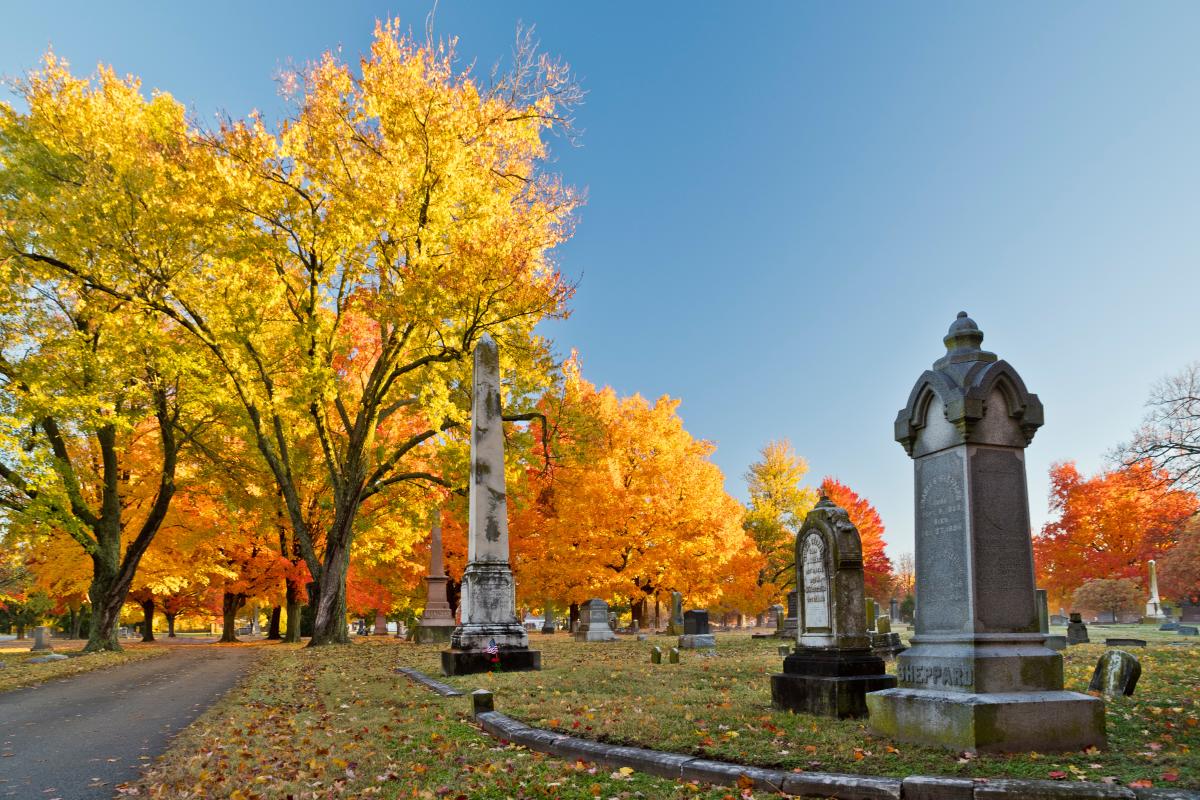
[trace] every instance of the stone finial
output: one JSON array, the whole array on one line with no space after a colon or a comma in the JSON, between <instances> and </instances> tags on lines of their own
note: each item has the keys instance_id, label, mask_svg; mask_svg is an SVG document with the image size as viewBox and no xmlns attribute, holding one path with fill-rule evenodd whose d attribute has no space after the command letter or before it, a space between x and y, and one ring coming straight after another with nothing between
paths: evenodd
<instances>
[{"instance_id":1,"label":"stone finial","mask_svg":"<svg viewBox=\"0 0 1200 800\"><path fill-rule=\"evenodd\" d=\"M948 356L965 356L969 354L980 353L985 356L990 356L989 360L996 360L995 355L982 351L981 347L984 337L983 333L965 311L959 311L956 320L951 324L943 341L947 348Z\"/></svg>"}]
</instances>

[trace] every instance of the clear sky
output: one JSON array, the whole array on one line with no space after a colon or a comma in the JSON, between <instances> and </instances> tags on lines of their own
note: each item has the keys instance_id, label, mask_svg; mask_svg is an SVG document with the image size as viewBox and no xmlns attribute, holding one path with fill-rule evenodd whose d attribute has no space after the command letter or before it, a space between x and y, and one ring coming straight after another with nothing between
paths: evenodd
<instances>
[{"instance_id":1,"label":"clear sky","mask_svg":"<svg viewBox=\"0 0 1200 800\"><path fill-rule=\"evenodd\" d=\"M571 63L589 94L578 114L580 146L555 143L556 168L590 195L574 239L558 253L561 267L580 283L572 318L547 329L562 351L579 348L586 377L626 393L679 396L688 430L713 441L730 490L744 498L743 472L766 441L786 436L811 464L813 483L833 474L873 500L885 520L892 555L912 550L912 465L892 436L892 422L919 373L944 351L940 339L958 310L967 310L986 333L985 345L1013 363L1046 406L1046 423L1028 452L1034 526L1045 519L1048 466L1072 458L1091 471L1136 426L1150 383L1200 357L1200 156L1200 5L1179 3L506 3L441 0L435 31L458 37L463 60L486 68L509 52L518 20L535 25L544 48ZM178 97L204 122L217 111L277 113L276 71L340 46L349 57L365 51L375 19L395 15L421 30L431 2L10 3L0 13L0 74L13 75L33 66L48 44L84 72L102 60Z\"/></svg>"}]
</instances>

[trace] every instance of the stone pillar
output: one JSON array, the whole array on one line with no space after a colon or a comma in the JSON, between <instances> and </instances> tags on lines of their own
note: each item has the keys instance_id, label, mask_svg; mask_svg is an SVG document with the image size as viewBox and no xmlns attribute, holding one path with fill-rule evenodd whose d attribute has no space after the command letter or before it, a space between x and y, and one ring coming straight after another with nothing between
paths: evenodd
<instances>
[{"instance_id":1,"label":"stone pillar","mask_svg":"<svg viewBox=\"0 0 1200 800\"><path fill-rule=\"evenodd\" d=\"M683 625L682 594L676 590L671 593L671 604L668 623L665 634L677 636L684 633Z\"/></svg>"},{"instance_id":2,"label":"stone pillar","mask_svg":"<svg viewBox=\"0 0 1200 800\"><path fill-rule=\"evenodd\" d=\"M1071 750L1105 746L1104 704L1099 699L1063 690L1062 655L1046 647L1038 624L1025 471L1024 451L1043 422L1043 406L1010 365L980 348L983 332L962 312L944 339L948 352L918 379L895 423L895 436L915 462L916 591L919 607L912 647L898 657L899 688L869 694L870 728L876 734L914 742L976 751Z\"/></svg>"},{"instance_id":3,"label":"stone pillar","mask_svg":"<svg viewBox=\"0 0 1200 800\"><path fill-rule=\"evenodd\" d=\"M867 597L864 602L865 607L867 630L870 632L874 632L876 628L876 619L877 617L876 604L873 598Z\"/></svg>"},{"instance_id":4,"label":"stone pillar","mask_svg":"<svg viewBox=\"0 0 1200 800\"><path fill-rule=\"evenodd\" d=\"M1156 564L1155 560L1151 559L1148 562L1150 589L1149 587L1150 594L1146 605L1146 612L1145 616L1154 621L1159 621L1165 618L1163 611L1157 583Z\"/></svg>"},{"instance_id":5,"label":"stone pillar","mask_svg":"<svg viewBox=\"0 0 1200 800\"><path fill-rule=\"evenodd\" d=\"M386 614L381 610L376 610L375 620L372 633L376 636L388 636Z\"/></svg>"},{"instance_id":6,"label":"stone pillar","mask_svg":"<svg viewBox=\"0 0 1200 800\"><path fill-rule=\"evenodd\" d=\"M445 572L441 525L441 511L435 508L432 515L431 526L431 546L428 573L425 579L427 590L427 599L423 612L415 631L415 640L420 643L448 642L455 627L455 619L448 602L447 587L448 577Z\"/></svg>"},{"instance_id":7,"label":"stone pillar","mask_svg":"<svg viewBox=\"0 0 1200 800\"><path fill-rule=\"evenodd\" d=\"M491 337L485 333L474 350L469 491L468 562L463 574L461 590L461 624L451 635L451 649L442 652L443 673L450 675L487 671L498 667L506 671L540 669L540 652L528 649L528 634L516 615L514 578L509 562L509 543L505 475L504 445L498 348ZM491 645L499 651L494 657L486 652Z\"/></svg>"},{"instance_id":8,"label":"stone pillar","mask_svg":"<svg viewBox=\"0 0 1200 800\"><path fill-rule=\"evenodd\" d=\"M1038 589L1035 590L1037 609L1039 632L1043 634L1049 634L1048 590Z\"/></svg>"},{"instance_id":9,"label":"stone pillar","mask_svg":"<svg viewBox=\"0 0 1200 800\"><path fill-rule=\"evenodd\" d=\"M796 583L799 588L799 624L798 647L784 659L783 673L771 676L772 703L776 708L838 718L866 716L866 693L896 686L896 678L887 675L883 659L871 653L871 640L867 632L865 616L864 579L861 539L847 512L823 496L806 518L796 542Z\"/></svg>"},{"instance_id":10,"label":"stone pillar","mask_svg":"<svg viewBox=\"0 0 1200 800\"><path fill-rule=\"evenodd\" d=\"M715 649L715 637L711 631L708 610L689 610L684 615L684 634L679 637L678 648L683 649Z\"/></svg>"},{"instance_id":11,"label":"stone pillar","mask_svg":"<svg viewBox=\"0 0 1200 800\"><path fill-rule=\"evenodd\" d=\"M553 634L555 631L556 620L554 607L548 603L544 606L543 613L543 625L540 632L543 634Z\"/></svg>"},{"instance_id":12,"label":"stone pillar","mask_svg":"<svg viewBox=\"0 0 1200 800\"><path fill-rule=\"evenodd\" d=\"M799 630L798 592L792 591L787 594L787 609L786 616L777 632L777 636L791 640L796 640Z\"/></svg>"},{"instance_id":13,"label":"stone pillar","mask_svg":"<svg viewBox=\"0 0 1200 800\"><path fill-rule=\"evenodd\" d=\"M899 604L896 598L892 598L889 602L889 614L890 620L894 623L900 622L899 608Z\"/></svg>"},{"instance_id":14,"label":"stone pillar","mask_svg":"<svg viewBox=\"0 0 1200 800\"><path fill-rule=\"evenodd\" d=\"M49 641L50 629L46 626L38 626L33 628L34 641L30 652L39 651L52 651L53 649Z\"/></svg>"}]
</instances>

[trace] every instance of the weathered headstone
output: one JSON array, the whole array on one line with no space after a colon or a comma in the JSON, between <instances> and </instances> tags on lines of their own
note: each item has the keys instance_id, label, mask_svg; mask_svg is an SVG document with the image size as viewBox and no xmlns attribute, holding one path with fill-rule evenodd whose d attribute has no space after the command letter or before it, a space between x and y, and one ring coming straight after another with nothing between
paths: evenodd
<instances>
[{"instance_id":1,"label":"weathered headstone","mask_svg":"<svg viewBox=\"0 0 1200 800\"><path fill-rule=\"evenodd\" d=\"M1050 615L1049 623L1054 626L1066 626L1070 619L1065 615L1059 614Z\"/></svg>"},{"instance_id":2,"label":"weathered headstone","mask_svg":"<svg viewBox=\"0 0 1200 800\"><path fill-rule=\"evenodd\" d=\"M888 616L879 616L876 621L875 629L877 634L889 634L892 632L891 627L891 618Z\"/></svg>"},{"instance_id":3,"label":"weathered headstone","mask_svg":"<svg viewBox=\"0 0 1200 800\"><path fill-rule=\"evenodd\" d=\"M864 716L867 712L866 693L895 686L897 679L886 674L883 660L870 652L871 641L865 626L863 558L860 536L845 511L823 496L807 517L796 541L796 582L800 598L798 647L784 659L783 673L771 675L772 704L777 708L839 718Z\"/></svg>"},{"instance_id":4,"label":"weathered headstone","mask_svg":"<svg viewBox=\"0 0 1200 800\"><path fill-rule=\"evenodd\" d=\"M676 664L680 663L680 651L678 647L671 647L669 653L669 663Z\"/></svg>"},{"instance_id":5,"label":"weathered headstone","mask_svg":"<svg viewBox=\"0 0 1200 800\"><path fill-rule=\"evenodd\" d=\"M382 611L377 611L373 628L372 634L376 636L388 636L386 614Z\"/></svg>"},{"instance_id":6,"label":"weathered headstone","mask_svg":"<svg viewBox=\"0 0 1200 800\"><path fill-rule=\"evenodd\" d=\"M764 627L765 623L766 615L763 613L758 613L755 617L755 627L760 628Z\"/></svg>"},{"instance_id":7,"label":"weathered headstone","mask_svg":"<svg viewBox=\"0 0 1200 800\"><path fill-rule=\"evenodd\" d=\"M792 646L788 645L779 645L778 648L778 655L785 657L791 654L792 650Z\"/></svg>"},{"instance_id":8,"label":"weathered headstone","mask_svg":"<svg viewBox=\"0 0 1200 800\"><path fill-rule=\"evenodd\" d=\"M651 663L656 664L662 664L662 649L658 646L653 646L651 649Z\"/></svg>"},{"instance_id":9,"label":"weathered headstone","mask_svg":"<svg viewBox=\"0 0 1200 800\"><path fill-rule=\"evenodd\" d=\"M1125 696L1132 696L1141 673L1141 664L1135 656L1122 650L1113 649L1107 651L1101 656L1093 673L1089 686L1089 691L1097 691L1108 697Z\"/></svg>"},{"instance_id":10,"label":"weathered headstone","mask_svg":"<svg viewBox=\"0 0 1200 800\"><path fill-rule=\"evenodd\" d=\"M1180 603L1180 617L1179 621L1186 623L1200 622L1200 597L1193 597L1189 596L1182 599Z\"/></svg>"},{"instance_id":11,"label":"weathered headstone","mask_svg":"<svg viewBox=\"0 0 1200 800\"><path fill-rule=\"evenodd\" d=\"M1090 642L1087 627L1083 620L1080 612L1072 612L1069 616L1069 622L1067 628L1067 641L1069 645L1073 645Z\"/></svg>"},{"instance_id":12,"label":"weathered headstone","mask_svg":"<svg viewBox=\"0 0 1200 800\"><path fill-rule=\"evenodd\" d=\"M866 623L868 632L876 632L876 623L877 619L876 604L873 598L867 597L864 602L865 602Z\"/></svg>"},{"instance_id":13,"label":"weathered headstone","mask_svg":"<svg viewBox=\"0 0 1200 800\"><path fill-rule=\"evenodd\" d=\"M666 630L666 634L676 636L683 635L684 631L683 627L684 625L682 603L682 594L674 590L671 594L670 616Z\"/></svg>"},{"instance_id":14,"label":"weathered headstone","mask_svg":"<svg viewBox=\"0 0 1200 800\"><path fill-rule=\"evenodd\" d=\"M793 640L798 636L799 627L798 606L798 591L790 591L787 596L787 609L786 616L778 630L776 635L782 638Z\"/></svg>"},{"instance_id":15,"label":"weathered headstone","mask_svg":"<svg viewBox=\"0 0 1200 800\"><path fill-rule=\"evenodd\" d=\"M442 651L442 668L446 676L486 671L496 668L509 671L541 669L541 653L528 647L528 634L516 615L514 578L510 565L499 356L495 341L486 333L475 347L470 441L471 445L468 510L468 562L461 581L461 625L453 630L450 649ZM496 655L487 652L494 644Z\"/></svg>"},{"instance_id":16,"label":"weathered headstone","mask_svg":"<svg viewBox=\"0 0 1200 800\"><path fill-rule=\"evenodd\" d=\"M704 610L690 610L684 613L684 634L679 637L678 647L682 649L706 649L715 648L715 637L711 632L708 612Z\"/></svg>"},{"instance_id":17,"label":"weathered headstone","mask_svg":"<svg viewBox=\"0 0 1200 800\"><path fill-rule=\"evenodd\" d=\"M1170 632L1178 630L1180 626L1178 622L1163 622L1159 627L1159 631L1166 631Z\"/></svg>"},{"instance_id":18,"label":"weathered headstone","mask_svg":"<svg viewBox=\"0 0 1200 800\"><path fill-rule=\"evenodd\" d=\"M896 598L891 598L889 602L889 616L892 622L900 622L899 604Z\"/></svg>"},{"instance_id":19,"label":"weathered headstone","mask_svg":"<svg viewBox=\"0 0 1200 800\"><path fill-rule=\"evenodd\" d=\"M1048 591L1043 589L1037 589L1035 592L1036 596L1038 619L1039 631L1044 634L1049 634Z\"/></svg>"},{"instance_id":20,"label":"weathered headstone","mask_svg":"<svg viewBox=\"0 0 1200 800\"><path fill-rule=\"evenodd\" d=\"M775 604L768 607L767 618L767 626L773 628L777 631L782 627L786 614L786 610L784 606L780 604Z\"/></svg>"},{"instance_id":21,"label":"weathered headstone","mask_svg":"<svg viewBox=\"0 0 1200 800\"><path fill-rule=\"evenodd\" d=\"M618 625L618 621L616 613L609 611L608 614L608 623L609 627L614 633L617 629Z\"/></svg>"},{"instance_id":22,"label":"weathered headstone","mask_svg":"<svg viewBox=\"0 0 1200 800\"><path fill-rule=\"evenodd\" d=\"M1074 750L1106 744L1103 700L1063 689L1063 656L1047 647L1038 623L1025 470L1024 451L1043 422L1043 407L1010 365L980 348L984 335L966 313L960 313L944 339L948 352L918 379L895 423L896 438L915 461L916 535L916 590L919 606L911 648L898 656L900 687L868 695L871 732L907 741L973 751Z\"/></svg>"},{"instance_id":23,"label":"weathered headstone","mask_svg":"<svg viewBox=\"0 0 1200 800\"><path fill-rule=\"evenodd\" d=\"M1180 625L1176 630L1176 634L1183 636L1195 636L1200 635L1200 627Z\"/></svg>"},{"instance_id":24,"label":"weathered headstone","mask_svg":"<svg viewBox=\"0 0 1200 800\"><path fill-rule=\"evenodd\" d=\"M1149 574L1149 595L1146 606L1146 611L1145 616L1151 621L1159 621L1165 618L1159 593L1157 580L1156 561L1152 559L1147 563Z\"/></svg>"},{"instance_id":25,"label":"weathered headstone","mask_svg":"<svg viewBox=\"0 0 1200 800\"><path fill-rule=\"evenodd\" d=\"M447 585L449 579L445 572L442 538L440 510L434 509L431 522L431 546L428 573L425 579L427 595L424 610L415 631L415 640L420 643L449 642L456 626L453 613L448 602Z\"/></svg>"},{"instance_id":26,"label":"weathered headstone","mask_svg":"<svg viewBox=\"0 0 1200 800\"><path fill-rule=\"evenodd\" d=\"M556 623L555 612L553 606L546 604L543 610L543 624L540 632L543 634L554 634Z\"/></svg>"},{"instance_id":27,"label":"weathered headstone","mask_svg":"<svg viewBox=\"0 0 1200 800\"><path fill-rule=\"evenodd\" d=\"M53 648L49 641L49 628L45 626L38 626L33 628L34 640L31 651L35 652L40 651L51 651Z\"/></svg>"},{"instance_id":28,"label":"weathered headstone","mask_svg":"<svg viewBox=\"0 0 1200 800\"><path fill-rule=\"evenodd\" d=\"M574 636L576 641L589 642L609 642L618 639L610 626L610 619L607 602L598 598L594 598L581 605L581 624Z\"/></svg>"},{"instance_id":29,"label":"weathered headstone","mask_svg":"<svg viewBox=\"0 0 1200 800\"><path fill-rule=\"evenodd\" d=\"M875 632L870 634L871 642L871 650L873 654L885 659L889 660L905 650L898 633L893 632L891 628L891 618L886 615L881 615L876 618Z\"/></svg>"}]
</instances>

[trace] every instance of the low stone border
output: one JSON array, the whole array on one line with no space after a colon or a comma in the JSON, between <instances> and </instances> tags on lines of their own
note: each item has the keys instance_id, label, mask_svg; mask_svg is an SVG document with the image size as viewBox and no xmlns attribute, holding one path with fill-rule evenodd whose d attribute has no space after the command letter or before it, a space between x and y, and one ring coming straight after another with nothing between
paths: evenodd
<instances>
[{"instance_id":1,"label":"low stone border","mask_svg":"<svg viewBox=\"0 0 1200 800\"><path fill-rule=\"evenodd\" d=\"M404 667L396 668L395 672L403 674L430 689L440 695L446 697L456 697L463 696L462 692L446 684L436 680L415 669Z\"/></svg>"},{"instance_id":2,"label":"low stone border","mask_svg":"<svg viewBox=\"0 0 1200 800\"><path fill-rule=\"evenodd\" d=\"M560 758L598 763L617 768L626 767L665 778L735 787L743 777L752 781L756 790L839 800L1200 800L1200 791L1155 788L1137 789L1100 783L1009 779L969 779L932 776L912 776L902 779L839 773L791 772L742 765L643 748L612 745L533 727L494 710L493 693L479 689L471 694L473 717L493 737ZM443 695L443 688L461 697L461 693L411 668L396 669Z\"/></svg>"}]
</instances>

